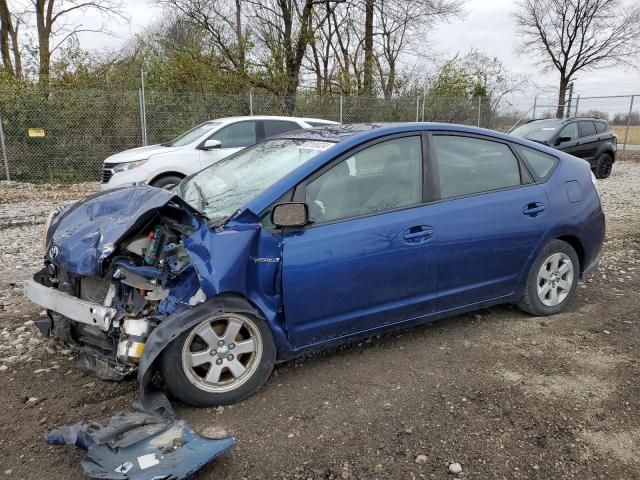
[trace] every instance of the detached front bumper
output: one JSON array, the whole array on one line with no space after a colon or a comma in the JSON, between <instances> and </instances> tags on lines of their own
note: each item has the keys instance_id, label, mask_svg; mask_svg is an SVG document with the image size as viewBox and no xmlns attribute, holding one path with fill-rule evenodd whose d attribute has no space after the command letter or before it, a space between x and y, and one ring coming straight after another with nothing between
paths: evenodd
<instances>
[{"instance_id":1,"label":"detached front bumper","mask_svg":"<svg viewBox=\"0 0 640 480\"><path fill-rule=\"evenodd\" d=\"M78 298L54 288L48 287L40 284L33 280L26 280L24 287L25 295L33 302L47 309L60 314L70 319L87 325L96 326L106 332L110 329L112 320L114 319L117 313L115 309L92 302Z\"/></svg>"}]
</instances>

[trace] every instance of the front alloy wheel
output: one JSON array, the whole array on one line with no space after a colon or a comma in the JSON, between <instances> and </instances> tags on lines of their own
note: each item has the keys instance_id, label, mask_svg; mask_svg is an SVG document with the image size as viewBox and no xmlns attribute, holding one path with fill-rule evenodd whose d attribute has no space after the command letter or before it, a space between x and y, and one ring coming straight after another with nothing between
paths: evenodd
<instances>
[{"instance_id":1,"label":"front alloy wheel","mask_svg":"<svg viewBox=\"0 0 640 480\"><path fill-rule=\"evenodd\" d=\"M182 366L187 377L194 385L203 390L213 392L223 392L235 389L250 378L259 364L262 353L262 340L259 331L254 323L246 317L232 314L228 314L223 317L212 320L205 320L192 330L183 345L182 352Z\"/></svg>"},{"instance_id":2,"label":"front alloy wheel","mask_svg":"<svg viewBox=\"0 0 640 480\"><path fill-rule=\"evenodd\" d=\"M272 335L265 321L248 315L235 313L222 313L203 320L190 330L183 333L169 345L163 354L161 362L161 372L168 389L173 395L186 403L196 406L224 405L237 402L256 392L268 378L275 362L275 347Z\"/></svg>"}]
</instances>

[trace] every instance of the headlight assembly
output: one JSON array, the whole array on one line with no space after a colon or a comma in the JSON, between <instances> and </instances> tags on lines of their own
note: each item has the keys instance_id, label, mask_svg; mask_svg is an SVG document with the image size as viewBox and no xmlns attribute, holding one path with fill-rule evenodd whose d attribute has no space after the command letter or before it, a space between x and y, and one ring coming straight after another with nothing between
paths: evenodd
<instances>
[{"instance_id":1,"label":"headlight assembly","mask_svg":"<svg viewBox=\"0 0 640 480\"><path fill-rule=\"evenodd\" d=\"M139 167L144 164L147 160L145 158L144 160L134 161L135 162L122 163L115 166L112 169L114 173L117 173L131 170L135 168Z\"/></svg>"}]
</instances>

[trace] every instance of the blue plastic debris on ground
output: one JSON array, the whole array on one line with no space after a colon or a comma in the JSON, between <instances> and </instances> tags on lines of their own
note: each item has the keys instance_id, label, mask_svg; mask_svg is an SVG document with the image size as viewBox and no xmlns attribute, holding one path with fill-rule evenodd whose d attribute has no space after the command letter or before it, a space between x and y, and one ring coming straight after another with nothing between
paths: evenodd
<instances>
[{"instance_id":1,"label":"blue plastic debris on ground","mask_svg":"<svg viewBox=\"0 0 640 480\"><path fill-rule=\"evenodd\" d=\"M178 480L187 478L235 444L235 438L229 437L214 439L205 437L195 432L183 421L172 417L132 411L118 414L112 417L106 425L82 422L53 430L45 435L45 441L52 445L74 445L88 452L81 462L85 474L93 478L121 480Z\"/></svg>"}]
</instances>

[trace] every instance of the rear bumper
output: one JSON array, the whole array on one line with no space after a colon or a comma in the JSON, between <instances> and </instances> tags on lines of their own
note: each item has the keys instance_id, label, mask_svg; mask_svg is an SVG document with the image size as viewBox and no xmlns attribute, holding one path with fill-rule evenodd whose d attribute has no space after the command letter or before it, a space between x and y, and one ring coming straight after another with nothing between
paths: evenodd
<instances>
[{"instance_id":1,"label":"rear bumper","mask_svg":"<svg viewBox=\"0 0 640 480\"><path fill-rule=\"evenodd\" d=\"M26 296L33 302L47 309L60 314L72 320L89 325L96 326L106 332L111 328L111 321L115 318L117 311L112 308L103 306L103 305L78 298L66 293L53 288L42 285L33 280L26 280L24 286L24 291Z\"/></svg>"}]
</instances>

